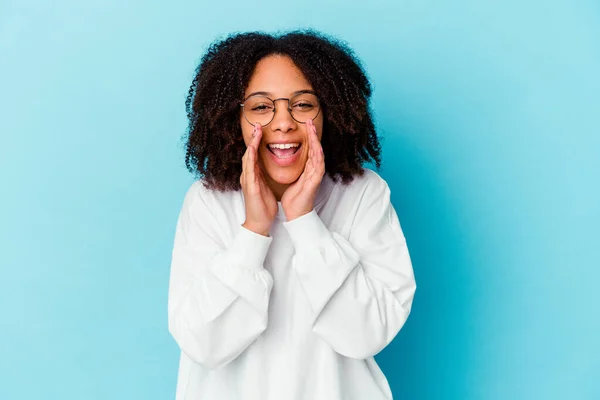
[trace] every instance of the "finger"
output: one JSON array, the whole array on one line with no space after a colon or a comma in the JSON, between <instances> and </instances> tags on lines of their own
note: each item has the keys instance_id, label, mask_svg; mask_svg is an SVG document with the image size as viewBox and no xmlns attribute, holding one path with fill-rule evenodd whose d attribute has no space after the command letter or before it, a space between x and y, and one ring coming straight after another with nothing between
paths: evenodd
<instances>
[{"instance_id":1,"label":"finger","mask_svg":"<svg viewBox=\"0 0 600 400\"><path fill-rule=\"evenodd\" d=\"M255 126L256 130L254 138L252 142L253 152L253 172L255 176L256 180L258 180L262 177L261 172L262 168L258 160L259 148L262 137L262 127L258 122Z\"/></svg>"},{"instance_id":2,"label":"finger","mask_svg":"<svg viewBox=\"0 0 600 400\"><path fill-rule=\"evenodd\" d=\"M253 147L251 151L251 156L248 161L249 168L249 173L248 178L251 183L250 184L253 194L256 194L260 193L260 184L263 179L262 178L261 169L257 161L258 155L257 151Z\"/></svg>"},{"instance_id":3,"label":"finger","mask_svg":"<svg viewBox=\"0 0 600 400\"><path fill-rule=\"evenodd\" d=\"M316 156L316 160L317 164L320 168L324 168L324 152L321 144L317 139L318 144L318 148Z\"/></svg>"},{"instance_id":4,"label":"finger","mask_svg":"<svg viewBox=\"0 0 600 400\"><path fill-rule=\"evenodd\" d=\"M247 156L245 168L246 174L246 176L250 182L254 182L254 173L255 159L254 161L255 155L255 150L253 145L249 145L247 151Z\"/></svg>"},{"instance_id":5,"label":"finger","mask_svg":"<svg viewBox=\"0 0 600 400\"><path fill-rule=\"evenodd\" d=\"M316 127L311 119L310 123L310 127L311 152L310 165L311 177L311 181L316 176L321 175L321 171L324 170L324 166L322 154L322 148L316 132Z\"/></svg>"},{"instance_id":6,"label":"finger","mask_svg":"<svg viewBox=\"0 0 600 400\"><path fill-rule=\"evenodd\" d=\"M312 129L313 123L312 119L308 119L307 123L308 149L308 157L310 160L313 156L313 153L314 145L312 141Z\"/></svg>"},{"instance_id":7,"label":"finger","mask_svg":"<svg viewBox=\"0 0 600 400\"><path fill-rule=\"evenodd\" d=\"M243 183L244 177L247 171L246 170L246 166L247 162L246 162L248 154L248 148L247 148L242 157L242 171L240 177L240 182L243 186Z\"/></svg>"},{"instance_id":8,"label":"finger","mask_svg":"<svg viewBox=\"0 0 600 400\"><path fill-rule=\"evenodd\" d=\"M251 144L258 152L258 148L262 137L262 128L259 122L254 126L253 141L252 139Z\"/></svg>"},{"instance_id":9,"label":"finger","mask_svg":"<svg viewBox=\"0 0 600 400\"><path fill-rule=\"evenodd\" d=\"M318 139L316 135L316 128L313 121L311 119L310 121L310 125L309 130L310 130L311 152L311 158L316 161L319 146Z\"/></svg>"},{"instance_id":10,"label":"finger","mask_svg":"<svg viewBox=\"0 0 600 400\"><path fill-rule=\"evenodd\" d=\"M311 124L313 129L313 137L315 145L315 157L317 164L318 165L319 165L323 164L324 160L324 154L323 149L321 143L318 138L316 126L314 124Z\"/></svg>"},{"instance_id":11,"label":"finger","mask_svg":"<svg viewBox=\"0 0 600 400\"><path fill-rule=\"evenodd\" d=\"M242 163L243 175L245 175L245 180L252 182L254 181L253 177L255 169L254 170L255 158L255 150L258 148L254 145L257 139L257 128L255 124L253 128L252 139L250 143L249 143L242 159Z\"/></svg>"},{"instance_id":12,"label":"finger","mask_svg":"<svg viewBox=\"0 0 600 400\"><path fill-rule=\"evenodd\" d=\"M247 162L247 160L250 150L249 150L252 145L252 142L253 144L256 133L256 126L254 126L253 129L252 135L252 139L249 144L248 144L245 152L242 158L243 169L245 169L244 167Z\"/></svg>"}]
</instances>

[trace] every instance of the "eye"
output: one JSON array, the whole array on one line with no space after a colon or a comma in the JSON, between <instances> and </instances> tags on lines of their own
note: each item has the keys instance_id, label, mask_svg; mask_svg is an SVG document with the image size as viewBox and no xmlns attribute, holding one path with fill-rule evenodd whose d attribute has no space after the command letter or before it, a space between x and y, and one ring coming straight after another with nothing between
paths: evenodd
<instances>
[{"instance_id":1,"label":"eye","mask_svg":"<svg viewBox=\"0 0 600 400\"><path fill-rule=\"evenodd\" d=\"M294 104L293 107L294 110L302 111L306 111L311 110L314 106L314 105L308 102L302 101L304 102L299 102Z\"/></svg>"},{"instance_id":2,"label":"eye","mask_svg":"<svg viewBox=\"0 0 600 400\"><path fill-rule=\"evenodd\" d=\"M271 105L263 103L259 104L257 104L253 105L251 109L253 112L262 113L268 112L272 110L273 108Z\"/></svg>"}]
</instances>

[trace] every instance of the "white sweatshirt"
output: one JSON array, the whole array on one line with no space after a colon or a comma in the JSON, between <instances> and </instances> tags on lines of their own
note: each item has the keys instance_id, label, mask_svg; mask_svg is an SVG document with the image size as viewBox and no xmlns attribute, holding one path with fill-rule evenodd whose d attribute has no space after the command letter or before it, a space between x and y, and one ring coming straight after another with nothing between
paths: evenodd
<instances>
[{"instance_id":1,"label":"white sweatshirt","mask_svg":"<svg viewBox=\"0 0 600 400\"><path fill-rule=\"evenodd\" d=\"M181 349L176 400L370 400L393 399L387 380L373 358L396 336L409 315L416 286L407 244L392 204L388 185L376 172L365 168L365 174L346 186L325 175L317 193L313 212L287 222L281 203L268 238L241 227L246 217L242 191L222 192L207 190L199 180L193 183L186 194L177 224L172 258L168 305L169 330Z\"/></svg>"}]
</instances>

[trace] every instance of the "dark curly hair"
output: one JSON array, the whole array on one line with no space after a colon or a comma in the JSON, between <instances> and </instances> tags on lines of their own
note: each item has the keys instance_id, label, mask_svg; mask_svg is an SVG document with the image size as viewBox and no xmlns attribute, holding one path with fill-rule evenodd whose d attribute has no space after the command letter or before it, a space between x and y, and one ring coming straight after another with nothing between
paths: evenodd
<instances>
[{"instance_id":1,"label":"dark curly hair","mask_svg":"<svg viewBox=\"0 0 600 400\"><path fill-rule=\"evenodd\" d=\"M240 124L240 104L257 62L269 55L287 55L303 73L319 97L324 117L322 143L325 159L326 172L336 183L340 177L344 184L350 183L356 175L360 176L364 174L362 163L372 161L380 168L380 145L371 114L369 102L372 91L370 83L360 62L349 48L339 40L311 30L303 30L277 35L255 32L234 34L211 44L196 70L185 104L189 125L184 138L186 142L186 166L189 171L203 177L206 188L222 191L240 189L239 177L242 171L242 158L246 149Z\"/></svg>"}]
</instances>

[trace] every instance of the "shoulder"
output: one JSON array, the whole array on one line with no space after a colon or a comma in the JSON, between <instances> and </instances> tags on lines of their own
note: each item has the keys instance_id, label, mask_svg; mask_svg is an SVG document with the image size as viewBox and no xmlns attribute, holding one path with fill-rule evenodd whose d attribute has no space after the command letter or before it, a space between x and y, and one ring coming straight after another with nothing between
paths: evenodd
<instances>
[{"instance_id":1,"label":"shoulder","mask_svg":"<svg viewBox=\"0 0 600 400\"><path fill-rule=\"evenodd\" d=\"M333 215L337 215L346 220L353 220L366 213L377 212L388 207L390 202L390 190L386 181L376 172L368 168L363 168L363 174L355 176L351 182L345 184L339 181L335 184L335 188L329 197L327 211Z\"/></svg>"},{"instance_id":2,"label":"shoulder","mask_svg":"<svg viewBox=\"0 0 600 400\"><path fill-rule=\"evenodd\" d=\"M368 168L364 168L364 173L362 177L360 177L364 182L365 186L370 186L371 188L376 187L388 187L387 182L375 171Z\"/></svg>"},{"instance_id":3,"label":"shoulder","mask_svg":"<svg viewBox=\"0 0 600 400\"><path fill-rule=\"evenodd\" d=\"M215 189L211 189L207 187L203 179L198 179L193 181L188 188L185 196L187 197L201 199L205 201L210 201L214 200L219 201L227 201L232 198L236 197L240 192L240 191L231 190L221 191Z\"/></svg>"},{"instance_id":4,"label":"shoulder","mask_svg":"<svg viewBox=\"0 0 600 400\"><path fill-rule=\"evenodd\" d=\"M220 191L211 189L206 187L205 183L202 179L198 179L190 184L184 196L183 207L198 220L207 221L212 221L218 225L225 224L228 220L232 218L236 221L240 218L240 210L243 210L243 200L240 191Z\"/></svg>"},{"instance_id":5,"label":"shoulder","mask_svg":"<svg viewBox=\"0 0 600 400\"><path fill-rule=\"evenodd\" d=\"M203 201L207 194L208 190L204 185L201 180L196 180L188 186L184 196L184 206L192 207L199 201Z\"/></svg>"},{"instance_id":6,"label":"shoulder","mask_svg":"<svg viewBox=\"0 0 600 400\"><path fill-rule=\"evenodd\" d=\"M187 189L184 196L184 205L196 209L213 209L216 207L221 207L231 202L232 197L237 193L233 191L225 192L221 192L207 188L204 181L201 179L197 179L190 184Z\"/></svg>"},{"instance_id":7,"label":"shoulder","mask_svg":"<svg viewBox=\"0 0 600 400\"><path fill-rule=\"evenodd\" d=\"M360 196L360 198L369 198L375 196L389 195L389 187L385 179L384 179L376 172L368 168L363 168L364 172L363 175L356 176L352 182L344 186L344 191L353 195L354 196Z\"/></svg>"}]
</instances>

